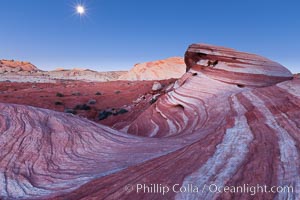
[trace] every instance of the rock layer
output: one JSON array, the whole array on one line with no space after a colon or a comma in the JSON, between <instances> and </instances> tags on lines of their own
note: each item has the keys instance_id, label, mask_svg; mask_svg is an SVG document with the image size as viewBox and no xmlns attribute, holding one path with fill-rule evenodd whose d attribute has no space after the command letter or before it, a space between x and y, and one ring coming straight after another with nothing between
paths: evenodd
<instances>
[{"instance_id":1,"label":"rock layer","mask_svg":"<svg viewBox=\"0 0 300 200\"><path fill-rule=\"evenodd\" d=\"M91 82L91 81L98 82L116 81L122 75L127 73L127 71L117 71L103 72L99 72L87 69L70 69L72 70L57 69L57 70L45 72L44 75L49 77L50 79L67 80L79 80Z\"/></svg>"},{"instance_id":2,"label":"rock layer","mask_svg":"<svg viewBox=\"0 0 300 200\"><path fill-rule=\"evenodd\" d=\"M90 82L95 81L93 82L98 82L117 81L120 76L126 74L128 71L118 71L100 72L87 69L74 68L70 70L61 68L53 71L42 71L32 64L28 62L9 60L0 60L0 82L2 81L23 82L46 83L54 83L59 80L78 80Z\"/></svg>"},{"instance_id":3,"label":"rock layer","mask_svg":"<svg viewBox=\"0 0 300 200\"><path fill-rule=\"evenodd\" d=\"M187 65L187 69L199 67L203 73L211 78L225 82L238 84L242 85L253 86L266 86L274 84L283 81L292 79L292 73L280 64L263 57L249 53L239 52L232 49L227 48L201 44L192 44L188 49L185 55L185 61Z\"/></svg>"},{"instance_id":4,"label":"rock layer","mask_svg":"<svg viewBox=\"0 0 300 200\"><path fill-rule=\"evenodd\" d=\"M201 64L190 64L189 58L194 58L187 53L188 72L165 94L160 96L155 103L132 121L119 123L119 131L74 116L32 107L9 104L0 104L0 149L0 196L6 199L177 199L293 199L300 199L299 149L300 143L300 79L289 80L288 71L278 64L272 69L266 70L266 65L255 65L253 69L249 67L241 68L241 78L224 81L222 74L229 80L228 72L216 69L208 70ZM258 192L254 194L249 192L212 192L207 188L212 184L222 187L227 186L257 185L276 186L292 186L295 192ZM142 184L151 189L155 184L171 188L167 193L137 191L137 184ZM201 189L197 192L178 192L179 187L189 188L191 184ZM245 81L247 74L254 79L261 74L266 76L265 81ZM218 55L217 60L223 60L224 48L214 48L214 54ZM255 58L257 62L264 63L266 59L247 54L248 58ZM238 60L246 54L231 50ZM208 47L196 45L201 50ZM281 83L277 77L285 78ZM244 83L244 87L237 86ZM171 190L175 185L175 191Z\"/></svg>"},{"instance_id":5,"label":"rock layer","mask_svg":"<svg viewBox=\"0 0 300 200\"><path fill-rule=\"evenodd\" d=\"M9 73L12 72L18 72L22 71L31 72L36 72L40 70L35 66L32 64L28 62L17 61L11 60L0 60L0 74L7 72Z\"/></svg>"},{"instance_id":6,"label":"rock layer","mask_svg":"<svg viewBox=\"0 0 300 200\"><path fill-rule=\"evenodd\" d=\"M161 80L175 78L180 78L185 72L186 66L184 62L183 58L177 57L171 57L173 58L168 58L164 60L161 60L143 63L137 64L127 73L119 77L119 80L130 80L134 81L141 80Z\"/></svg>"}]
</instances>

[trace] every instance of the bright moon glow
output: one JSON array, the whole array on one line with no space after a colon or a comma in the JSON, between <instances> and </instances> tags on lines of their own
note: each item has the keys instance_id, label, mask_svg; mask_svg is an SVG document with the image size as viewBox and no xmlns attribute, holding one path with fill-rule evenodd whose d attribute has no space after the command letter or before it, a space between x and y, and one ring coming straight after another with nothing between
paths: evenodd
<instances>
[{"instance_id":1,"label":"bright moon glow","mask_svg":"<svg viewBox=\"0 0 300 200\"><path fill-rule=\"evenodd\" d=\"M81 15L85 13L85 8L81 5L79 5L76 7L77 13Z\"/></svg>"}]
</instances>

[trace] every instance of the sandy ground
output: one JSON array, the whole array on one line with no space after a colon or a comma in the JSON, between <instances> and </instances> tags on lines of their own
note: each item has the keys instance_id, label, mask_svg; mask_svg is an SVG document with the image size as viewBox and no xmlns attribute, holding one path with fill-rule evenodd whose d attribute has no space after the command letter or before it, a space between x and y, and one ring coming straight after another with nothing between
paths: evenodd
<instances>
[{"instance_id":1,"label":"sandy ground","mask_svg":"<svg viewBox=\"0 0 300 200\"><path fill-rule=\"evenodd\" d=\"M7 82L1 82L0 87L0 102L27 105L63 112L67 109L74 109L77 105L81 105L85 104L89 106L91 110L84 110L76 109L77 115L88 118L89 119L109 126L130 116L130 112L118 115L110 115L107 119L99 121L98 119L99 113L105 110L119 110L122 108L132 107L133 102L141 96L153 93L151 89L153 85L153 81L123 81L101 82L66 81L60 81L56 83L29 83ZM147 102L141 106L137 106L135 109L135 113L137 114L148 108L151 104ZM164 80L160 83L167 85L175 80ZM90 100L95 100L96 104L88 104Z\"/></svg>"}]
</instances>

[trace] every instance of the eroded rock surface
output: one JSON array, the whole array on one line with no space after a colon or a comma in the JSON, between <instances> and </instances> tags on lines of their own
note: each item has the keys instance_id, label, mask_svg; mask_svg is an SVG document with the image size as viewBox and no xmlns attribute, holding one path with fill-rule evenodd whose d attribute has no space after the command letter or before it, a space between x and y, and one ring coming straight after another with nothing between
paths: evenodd
<instances>
[{"instance_id":1,"label":"eroded rock surface","mask_svg":"<svg viewBox=\"0 0 300 200\"><path fill-rule=\"evenodd\" d=\"M29 72L36 72L40 70L35 66L32 64L28 62L17 61L11 60L0 60L0 74L14 72L18 72L22 71Z\"/></svg>"},{"instance_id":2,"label":"eroded rock surface","mask_svg":"<svg viewBox=\"0 0 300 200\"><path fill-rule=\"evenodd\" d=\"M87 69L73 68L75 69L66 69L60 68L53 71L42 71L32 64L28 62L9 60L0 60L0 81L23 82L48 83L54 83L58 81L65 80L78 80L90 82L99 82L116 81L122 75L126 74L128 71L118 71L100 72Z\"/></svg>"},{"instance_id":3,"label":"eroded rock surface","mask_svg":"<svg viewBox=\"0 0 300 200\"><path fill-rule=\"evenodd\" d=\"M127 73L119 77L119 80L130 80L134 81L141 80L161 80L175 78L180 78L185 72L186 66L184 62L183 58L177 57L172 57L162 60L148 62L137 64Z\"/></svg>"},{"instance_id":4,"label":"eroded rock surface","mask_svg":"<svg viewBox=\"0 0 300 200\"><path fill-rule=\"evenodd\" d=\"M230 54L235 55L237 62L246 62L242 55L246 55L248 61L255 59L255 64L231 67L233 70L221 67L231 62L224 59L224 48L213 47L213 59L217 60L223 65L210 69L200 57L191 63L190 58L195 58L187 52L188 71L167 93L160 96L156 102L133 120L118 122L119 131L70 115L32 107L9 104L0 104L0 181L0 197L7 199L180 199L291 199L300 199L299 151L300 139L300 79L293 79L288 70L280 65L261 57L230 50ZM294 186L294 192L268 193L260 192L253 195L249 193L212 193L206 187L213 183L219 187L248 185L287 186ZM136 184L144 184L149 187L155 183L170 187L171 191L164 194L157 192L136 192ZM187 188L192 184L202 190L198 192L173 192L172 187L176 184ZM202 56L205 45L195 45L193 51L199 50ZM132 185L134 190L128 190Z\"/></svg>"},{"instance_id":5,"label":"eroded rock surface","mask_svg":"<svg viewBox=\"0 0 300 200\"><path fill-rule=\"evenodd\" d=\"M199 44L192 44L188 49L185 55L185 61L187 65L187 71L191 68L200 68L199 70L210 78L229 83L234 83L242 85L253 86L266 86L270 85L286 80L290 80L292 76L291 72L281 65L264 57L253 54L235 51L233 49L209 45Z\"/></svg>"},{"instance_id":6,"label":"eroded rock surface","mask_svg":"<svg viewBox=\"0 0 300 200\"><path fill-rule=\"evenodd\" d=\"M112 81L116 81L122 75L128 73L125 71L117 71L103 72L99 72L87 69L73 69L69 70L63 69L56 69L56 70L43 73L47 76L52 79L65 80L73 80L92 81L103 82Z\"/></svg>"}]
</instances>

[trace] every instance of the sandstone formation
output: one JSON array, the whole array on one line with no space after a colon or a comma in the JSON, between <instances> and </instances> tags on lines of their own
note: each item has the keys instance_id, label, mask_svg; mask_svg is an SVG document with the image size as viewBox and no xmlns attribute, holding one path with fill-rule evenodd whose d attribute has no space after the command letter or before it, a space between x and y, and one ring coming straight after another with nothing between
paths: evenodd
<instances>
[{"instance_id":1,"label":"sandstone formation","mask_svg":"<svg viewBox=\"0 0 300 200\"><path fill-rule=\"evenodd\" d=\"M161 80L173 78L179 78L185 73L186 67L186 66L183 59L179 57L171 57L173 58L168 58L164 60L160 60L156 61L137 64L127 73L121 76L120 76L119 80L130 80L134 81L139 80Z\"/></svg>"},{"instance_id":2,"label":"sandstone formation","mask_svg":"<svg viewBox=\"0 0 300 200\"><path fill-rule=\"evenodd\" d=\"M248 53L236 52L235 50L227 48L209 45L197 44L192 44L188 49L185 56L185 61L187 65L187 71L191 68L195 68L199 67L204 74L213 79L219 80L223 82L233 83L250 86L266 86L274 84L282 81L291 79L292 75L291 72L279 64L266 58L256 55Z\"/></svg>"},{"instance_id":3,"label":"sandstone formation","mask_svg":"<svg viewBox=\"0 0 300 200\"><path fill-rule=\"evenodd\" d=\"M0 81L4 81L9 80L15 82L29 82L52 83L58 80L77 80L86 81L103 82L121 80L135 81L140 80L164 80L174 78L179 78L185 73L186 67L183 59L179 57L174 57L163 60L160 60L151 62L143 63L135 65L130 71L120 71L100 72L87 69L76 68L72 69L57 68L56 70L50 71L42 71L37 68L30 63L26 62L3 60L0 61Z\"/></svg>"},{"instance_id":4,"label":"sandstone formation","mask_svg":"<svg viewBox=\"0 0 300 200\"><path fill-rule=\"evenodd\" d=\"M24 82L52 83L62 80L78 80L91 82L91 81L95 82L99 82L116 81L121 76L128 72L126 71L118 71L102 72L92 71L94 70L75 68L70 70L61 68L53 71L42 71L30 63L26 62L17 61L9 60L0 60L0 83L1 81Z\"/></svg>"},{"instance_id":5,"label":"sandstone formation","mask_svg":"<svg viewBox=\"0 0 300 200\"><path fill-rule=\"evenodd\" d=\"M126 71L119 71L103 72L99 72L87 69L80 69L76 68L70 70L62 69L51 71L44 73L44 74L52 79L67 80L73 80L92 81L97 81L101 82L114 81L118 80L119 77L127 73Z\"/></svg>"},{"instance_id":6,"label":"sandstone formation","mask_svg":"<svg viewBox=\"0 0 300 200\"><path fill-rule=\"evenodd\" d=\"M160 199L187 199L191 200L230 199L260 199L300 199L299 147L300 143L300 79L293 79L289 71L282 66L265 58L219 47L204 45L192 45L186 53L187 73L181 78L164 94L159 94L158 100L142 113L114 125L117 130L71 115L33 107L0 103L0 181L0 197L7 199ZM259 185L276 186L293 186L294 192L283 191L279 193L261 192L254 194L248 192L211 192L207 189L212 183L220 187L228 186ZM137 184L144 184L149 187L155 184L171 188L167 193L137 191ZM191 184L201 189L197 192L173 192L172 187L177 184L176 191L181 187L189 188Z\"/></svg>"},{"instance_id":7,"label":"sandstone formation","mask_svg":"<svg viewBox=\"0 0 300 200\"><path fill-rule=\"evenodd\" d=\"M11 60L0 60L0 74L14 72L18 72L22 71L29 72L36 72L40 70L35 66L28 62L24 62Z\"/></svg>"}]
</instances>

